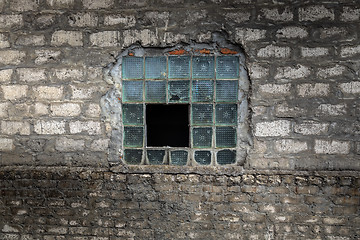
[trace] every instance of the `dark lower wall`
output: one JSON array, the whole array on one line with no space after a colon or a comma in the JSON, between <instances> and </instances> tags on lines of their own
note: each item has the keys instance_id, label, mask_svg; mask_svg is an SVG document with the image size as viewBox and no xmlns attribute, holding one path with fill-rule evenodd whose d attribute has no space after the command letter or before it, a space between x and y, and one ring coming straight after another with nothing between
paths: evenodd
<instances>
[{"instance_id":1,"label":"dark lower wall","mask_svg":"<svg viewBox=\"0 0 360 240\"><path fill-rule=\"evenodd\" d=\"M160 173L153 172L145 173L140 169L130 169L133 173L117 173L99 169L21 168L3 168L0 172L0 239L95 239L99 240L114 239L328 239L360 239L360 178L359 173L349 172L319 172L315 173L297 172L290 173L268 172L257 173L248 171L244 172L219 173L209 169L186 174Z\"/></svg>"}]
</instances>

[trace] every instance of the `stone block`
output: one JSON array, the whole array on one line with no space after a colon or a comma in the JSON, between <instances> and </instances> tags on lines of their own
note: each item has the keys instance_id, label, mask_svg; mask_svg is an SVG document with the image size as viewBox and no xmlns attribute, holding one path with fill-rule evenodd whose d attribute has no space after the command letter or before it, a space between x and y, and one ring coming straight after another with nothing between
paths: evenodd
<instances>
[{"instance_id":1,"label":"stone block","mask_svg":"<svg viewBox=\"0 0 360 240\"><path fill-rule=\"evenodd\" d=\"M340 18L341 21L346 21L344 22L353 21L358 21L360 17L360 8L358 8L351 6L344 6Z\"/></svg>"},{"instance_id":2,"label":"stone block","mask_svg":"<svg viewBox=\"0 0 360 240\"><path fill-rule=\"evenodd\" d=\"M10 47L10 44L9 39L7 35L3 33L0 33L0 48L6 48Z\"/></svg>"},{"instance_id":3,"label":"stone block","mask_svg":"<svg viewBox=\"0 0 360 240\"><path fill-rule=\"evenodd\" d=\"M85 113L86 115L86 116L90 117L99 118L101 113L101 109L99 104L96 104L90 103Z\"/></svg>"},{"instance_id":4,"label":"stone block","mask_svg":"<svg viewBox=\"0 0 360 240\"><path fill-rule=\"evenodd\" d=\"M348 94L359 94L360 92L360 81L355 81L351 82L343 83L339 84L339 86L342 92Z\"/></svg>"},{"instance_id":5,"label":"stone block","mask_svg":"<svg viewBox=\"0 0 360 240\"><path fill-rule=\"evenodd\" d=\"M255 128L255 136L260 137L267 137L284 136L288 136L291 130L291 122L286 120L275 120L277 121L268 122L264 122L256 123Z\"/></svg>"},{"instance_id":6,"label":"stone block","mask_svg":"<svg viewBox=\"0 0 360 240\"><path fill-rule=\"evenodd\" d=\"M0 53L0 64L9 65L17 65L23 62L26 55L24 51L12 50L1 50Z\"/></svg>"},{"instance_id":7,"label":"stone block","mask_svg":"<svg viewBox=\"0 0 360 240\"><path fill-rule=\"evenodd\" d=\"M0 151L10 151L14 150L15 146L14 147L13 139L5 138L0 138Z\"/></svg>"},{"instance_id":8,"label":"stone block","mask_svg":"<svg viewBox=\"0 0 360 240\"><path fill-rule=\"evenodd\" d=\"M0 28L3 29L7 29L12 28L19 27L23 26L23 19L22 15L12 14L14 15L6 14L2 14L4 15L0 15Z\"/></svg>"},{"instance_id":9,"label":"stone block","mask_svg":"<svg viewBox=\"0 0 360 240\"><path fill-rule=\"evenodd\" d=\"M345 66L337 65L333 65L335 66L323 68L319 68L317 71L317 76L321 78L328 79L326 78L340 76L344 73L346 69Z\"/></svg>"},{"instance_id":10,"label":"stone block","mask_svg":"<svg viewBox=\"0 0 360 240\"><path fill-rule=\"evenodd\" d=\"M275 109L275 115L278 117L296 117L305 115L307 111L306 109L298 107L299 106L290 106L286 103L279 103L281 104L276 104Z\"/></svg>"},{"instance_id":11,"label":"stone block","mask_svg":"<svg viewBox=\"0 0 360 240\"><path fill-rule=\"evenodd\" d=\"M37 10L39 2L38 0L12 0L10 5L10 9L14 11L24 12L25 11L32 11Z\"/></svg>"},{"instance_id":12,"label":"stone block","mask_svg":"<svg viewBox=\"0 0 360 240\"><path fill-rule=\"evenodd\" d=\"M23 85L14 85L4 86L5 85L1 86L4 95L4 99L11 100L18 100L27 97L28 87L29 86Z\"/></svg>"},{"instance_id":13,"label":"stone block","mask_svg":"<svg viewBox=\"0 0 360 240\"><path fill-rule=\"evenodd\" d=\"M7 102L1 102L0 105L0 116L1 118L5 118L8 117L8 113L9 103Z\"/></svg>"},{"instance_id":14,"label":"stone block","mask_svg":"<svg viewBox=\"0 0 360 240\"><path fill-rule=\"evenodd\" d=\"M43 103L37 102L36 102L34 106L34 112L35 110L34 114L37 116L48 115L49 113L49 109L48 105Z\"/></svg>"},{"instance_id":15,"label":"stone block","mask_svg":"<svg viewBox=\"0 0 360 240\"><path fill-rule=\"evenodd\" d=\"M304 27L292 26L288 26L290 27L284 27L278 30L277 29L276 36L278 38L285 38L289 39L298 38L300 39L308 37L308 32L306 28Z\"/></svg>"},{"instance_id":16,"label":"stone block","mask_svg":"<svg viewBox=\"0 0 360 240\"><path fill-rule=\"evenodd\" d=\"M320 123L313 121L304 121L306 122L299 123L294 125L294 132L297 133L304 135L322 135L327 133L329 126L329 124L327 123Z\"/></svg>"},{"instance_id":17,"label":"stone block","mask_svg":"<svg viewBox=\"0 0 360 240\"><path fill-rule=\"evenodd\" d=\"M314 84L308 83L304 84L301 84L297 86L297 91L299 96L302 97L313 97L326 96L328 95L330 91L330 87L329 84L323 83L316 83Z\"/></svg>"},{"instance_id":18,"label":"stone block","mask_svg":"<svg viewBox=\"0 0 360 240\"><path fill-rule=\"evenodd\" d=\"M291 91L291 84L265 84L259 86L259 92L263 95L278 95L282 96L289 95L291 94L290 89Z\"/></svg>"},{"instance_id":19,"label":"stone block","mask_svg":"<svg viewBox=\"0 0 360 240\"><path fill-rule=\"evenodd\" d=\"M68 19L69 19L68 22L70 26L75 27L94 27L98 25L98 17L96 13L91 12L87 12L85 13L78 13L70 15Z\"/></svg>"},{"instance_id":20,"label":"stone block","mask_svg":"<svg viewBox=\"0 0 360 240\"><path fill-rule=\"evenodd\" d=\"M45 69L37 68L19 68L15 70L19 76L19 80L23 82L27 82L27 83L43 81L47 79L45 72Z\"/></svg>"},{"instance_id":21,"label":"stone block","mask_svg":"<svg viewBox=\"0 0 360 240\"><path fill-rule=\"evenodd\" d=\"M53 50L35 50L36 57L35 59L35 63L38 64L55 63L59 61L61 55L61 51Z\"/></svg>"},{"instance_id":22,"label":"stone block","mask_svg":"<svg viewBox=\"0 0 360 240\"><path fill-rule=\"evenodd\" d=\"M315 141L315 145L314 150L315 148L315 153L320 154L349 154L350 150L350 142L346 141L328 140L322 140L318 139L316 140Z\"/></svg>"},{"instance_id":23,"label":"stone block","mask_svg":"<svg viewBox=\"0 0 360 240\"><path fill-rule=\"evenodd\" d=\"M225 17L226 21L231 22L233 22L239 24L249 21L251 17L251 12L249 11L240 11L236 12L227 12L225 15Z\"/></svg>"},{"instance_id":24,"label":"stone block","mask_svg":"<svg viewBox=\"0 0 360 240\"><path fill-rule=\"evenodd\" d=\"M260 48L258 51L257 56L263 58L289 58L291 53L291 51L290 47L286 46L285 47L281 46L276 46L271 44L263 48Z\"/></svg>"},{"instance_id":25,"label":"stone block","mask_svg":"<svg viewBox=\"0 0 360 240\"><path fill-rule=\"evenodd\" d=\"M290 66L286 67L279 67L276 71L275 79L300 79L308 77L311 73L310 68L306 66L298 64L293 67Z\"/></svg>"},{"instance_id":26,"label":"stone block","mask_svg":"<svg viewBox=\"0 0 360 240\"><path fill-rule=\"evenodd\" d=\"M304 57L320 57L327 56L329 53L329 49L324 47L314 47L316 48L301 47L301 56Z\"/></svg>"},{"instance_id":27,"label":"stone block","mask_svg":"<svg viewBox=\"0 0 360 240\"><path fill-rule=\"evenodd\" d=\"M105 31L101 32L93 33L90 35L90 42L91 46L102 47L115 47L120 46L120 33L117 31Z\"/></svg>"},{"instance_id":28,"label":"stone block","mask_svg":"<svg viewBox=\"0 0 360 240\"><path fill-rule=\"evenodd\" d=\"M64 137L62 137L55 140L55 149L62 152L69 152L80 151L84 150L85 146L85 141L83 140L77 140Z\"/></svg>"},{"instance_id":29,"label":"stone block","mask_svg":"<svg viewBox=\"0 0 360 240\"><path fill-rule=\"evenodd\" d=\"M309 21L328 20L334 20L335 17L333 8L332 10L322 5L314 5L306 7L302 8L299 8L299 21Z\"/></svg>"},{"instance_id":30,"label":"stone block","mask_svg":"<svg viewBox=\"0 0 360 240\"><path fill-rule=\"evenodd\" d=\"M360 45L356 45L358 46L350 46L342 47L340 51L340 56L343 57L352 57L352 56L360 54Z\"/></svg>"},{"instance_id":31,"label":"stone block","mask_svg":"<svg viewBox=\"0 0 360 240\"><path fill-rule=\"evenodd\" d=\"M59 100L63 98L63 86L40 86L34 88L35 97L38 99L43 100L41 99L50 100Z\"/></svg>"},{"instance_id":32,"label":"stone block","mask_svg":"<svg viewBox=\"0 0 360 240\"><path fill-rule=\"evenodd\" d=\"M259 41L257 40L265 39L266 37L266 30L264 29L246 28L236 28L235 38L237 42L239 42L243 44L245 44L248 42Z\"/></svg>"},{"instance_id":33,"label":"stone block","mask_svg":"<svg viewBox=\"0 0 360 240\"><path fill-rule=\"evenodd\" d=\"M0 70L0 83L9 83L11 80L13 72L13 69L6 69L4 70Z\"/></svg>"},{"instance_id":34,"label":"stone block","mask_svg":"<svg viewBox=\"0 0 360 240\"><path fill-rule=\"evenodd\" d=\"M251 79L265 79L269 74L269 67L265 67L257 63L252 63L248 65L249 70L249 74Z\"/></svg>"},{"instance_id":35,"label":"stone block","mask_svg":"<svg viewBox=\"0 0 360 240\"><path fill-rule=\"evenodd\" d=\"M76 103L54 103L50 105L51 116L62 116L66 117L79 116L81 112L81 109L80 104Z\"/></svg>"},{"instance_id":36,"label":"stone block","mask_svg":"<svg viewBox=\"0 0 360 240\"><path fill-rule=\"evenodd\" d=\"M40 120L35 122L34 129L35 133L40 134L55 135L60 134L64 134L65 132L65 121L49 120Z\"/></svg>"},{"instance_id":37,"label":"stone block","mask_svg":"<svg viewBox=\"0 0 360 240\"><path fill-rule=\"evenodd\" d=\"M92 98L92 96L95 92L99 90L95 87L84 87L71 85L72 95L72 99L88 99Z\"/></svg>"},{"instance_id":38,"label":"stone block","mask_svg":"<svg viewBox=\"0 0 360 240\"><path fill-rule=\"evenodd\" d=\"M275 141L275 149L280 153L298 153L303 152L308 150L308 146L306 142L297 140L289 139L283 139L281 140Z\"/></svg>"},{"instance_id":39,"label":"stone block","mask_svg":"<svg viewBox=\"0 0 360 240\"><path fill-rule=\"evenodd\" d=\"M345 115L347 111L346 110L346 104L339 104L335 105L329 104L320 104L317 110L318 115L322 115L336 116Z\"/></svg>"},{"instance_id":40,"label":"stone block","mask_svg":"<svg viewBox=\"0 0 360 240\"><path fill-rule=\"evenodd\" d=\"M159 39L154 31L152 31L148 29L143 29L145 30L125 30L123 33L123 46L129 46L134 43L139 42L144 46L148 46L157 45L159 44Z\"/></svg>"},{"instance_id":41,"label":"stone block","mask_svg":"<svg viewBox=\"0 0 360 240\"><path fill-rule=\"evenodd\" d=\"M85 132L90 135L97 135L101 134L101 127L100 122L92 121L75 121L69 123L70 131L71 135L72 134L82 133Z\"/></svg>"},{"instance_id":42,"label":"stone block","mask_svg":"<svg viewBox=\"0 0 360 240\"><path fill-rule=\"evenodd\" d=\"M54 46L73 46L71 47L82 46L83 44L83 39L82 32L78 31L66 31L61 30L54 32L52 35L51 44Z\"/></svg>"},{"instance_id":43,"label":"stone block","mask_svg":"<svg viewBox=\"0 0 360 240\"><path fill-rule=\"evenodd\" d=\"M260 9L260 13L258 19L265 19L274 21L279 22L285 22L292 21L293 19L293 14L290 8L289 7L285 7L287 8L281 10L277 8L264 8Z\"/></svg>"},{"instance_id":44,"label":"stone block","mask_svg":"<svg viewBox=\"0 0 360 240\"><path fill-rule=\"evenodd\" d=\"M14 135L18 134L23 135L30 135L30 125L28 122L12 121L2 121L1 124L1 129L3 134L8 135Z\"/></svg>"},{"instance_id":45,"label":"stone block","mask_svg":"<svg viewBox=\"0 0 360 240\"><path fill-rule=\"evenodd\" d=\"M109 144L109 139L99 139L92 141L92 142L90 146L90 149L88 150L95 151L104 151L108 150Z\"/></svg>"},{"instance_id":46,"label":"stone block","mask_svg":"<svg viewBox=\"0 0 360 240\"><path fill-rule=\"evenodd\" d=\"M44 46L45 44L45 36L43 35L21 35L19 36L18 36L15 42L16 45L25 46Z\"/></svg>"},{"instance_id":47,"label":"stone block","mask_svg":"<svg viewBox=\"0 0 360 240\"><path fill-rule=\"evenodd\" d=\"M70 8L74 6L75 0L46 0L47 4L53 8Z\"/></svg>"},{"instance_id":48,"label":"stone block","mask_svg":"<svg viewBox=\"0 0 360 240\"><path fill-rule=\"evenodd\" d=\"M100 1L96 0L83 0L83 6L87 9L97 9L108 8L112 8L114 3L114 0L104 0Z\"/></svg>"},{"instance_id":49,"label":"stone block","mask_svg":"<svg viewBox=\"0 0 360 240\"><path fill-rule=\"evenodd\" d=\"M84 72L82 69L70 68L63 68L61 69L56 69L55 71L55 75L59 80L64 81L70 80L73 81L83 81L84 76Z\"/></svg>"},{"instance_id":50,"label":"stone block","mask_svg":"<svg viewBox=\"0 0 360 240\"><path fill-rule=\"evenodd\" d=\"M116 14L113 14L105 16L104 21L104 25L108 26L119 25L126 29L126 28L130 28L135 26L136 22L136 19L134 15Z\"/></svg>"}]
</instances>

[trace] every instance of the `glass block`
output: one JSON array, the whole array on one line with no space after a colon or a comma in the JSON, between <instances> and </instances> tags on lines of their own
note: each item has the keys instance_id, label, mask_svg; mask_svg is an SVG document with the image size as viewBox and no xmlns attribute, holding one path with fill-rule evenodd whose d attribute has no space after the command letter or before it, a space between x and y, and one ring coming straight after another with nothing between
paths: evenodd
<instances>
[{"instance_id":1,"label":"glass block","mask_svg":"<svg viewBox=\"0 0 360 240\"><path fill-rule=\"evenodd\" d=\"M213 81L199 80L195 81L193 81L192 90L192 101L195 102L212 102L213 100Z\"/></svg>"},{"instance_id":2,"label":"glass block","mask_svg":"<svg viewBox=\"0 0 360 240\"><path fill-rule=\"evenodd\" d=\"M169 79L189 79L190 77L190 56L170 56L169 59Z\"/></svg>"},{"instance_id":3,"label":"glass block","mask_svg":"<svg viewBox=\"0 0 360 240\"><path fill-rule=\"evenodd\" d=\"M216 71L216 78L219 79L237 79L239 76L239 58L236 56L219 56L218 58L217 56L216 66L217 64Z\"/></svg>"},{"instance_id":4,"label":"glass block","mask_svg":"<svg viewBox=\"0 0 360 240\"><path fill-rule=\"evenodd\" d=\"M143 123L143 105L141 104L123 104L123 124L126 125L142 125Z\"/></svg>"},{"instance_id":5,"label":"glass block","mask_svg":"<svg viewBox=\"0 0 360 240\"><path fill-rule=\"evenodd\" d=\"M229 81L223 80L221 81L216 81L216 101L221 102L236 102L237 100L238 85L238 81Z\"/></svg>"},{"instance_id":6,"label":"glass block","mask_svg":"<svg viewBox=\"0 0 360 240\"><path fill-rule=\"evenodd\" d=\"M143 101L143 81L124 81L122 82L123 88L123 101L126 102L138 102Z\"/></svg>"},{"instance_id":7,"label":"glass block","mask_svg":"<svg viewBox=\"0 0 360 240\"><path fill-rule=\"evenodd\" d=\"M143 145L143 127L124 127L124 146L127 147L142 147Z\"/></svg>"},{"instance_id":8,"label":"glass block","mask_svg":"<svg viewBox=\"0 0 360 240\"><path fill-rule=\"evenodd\" d=\"M150 164L153 165L159 165L163 164L164 160L165 152L164 150L147 150L147 156Z\"/></svg>"},{"instance_id":9,"label":"glass block","mask_svg":"<svg viewBox=\"0 0 360 240\"><path fill-rule=\"evenodd\" d=\"M143 73L144 69L143 58L141 57L123 57L122 60L123 60L122 65L122 78L125 79L143 79Z\"/></svg>"},{"instance_id":10,"label":"glass block","mask_svg":"<svg viewBox=\"0 0 360 240\"><path fill-rule=\"evenodd\" d=\"M232 127L217 127L216 130L216 147L235 147L236 145L236 129Z\"/></svg>"},{"instance_id":11,"label":"glass block","mask_svg":"<svg viewBox=\"0 0 360 240\"><path fill-rule=\"evenodd\" d=\"M171 160L171 164L174 165L180 165L178 166L186 165L187 163L188 156L188 152L186 151L179 150L175 151L171 151L171 155L170 156Z\"/></svg>"},{"instance_id":12,"label":"glass block","mask_svg":"<svg viewBox=\"0 0 360 240\"><path fill-rule=\"evenodd\" d=\"M200 164L203 165L209 165L211 162L211 152L209 151L196 151L195 154L195 161Z\"/></svg>"},{"instance_id":13,"label":"glass block","mask_svg":"<svg viewBox=\"0 0 360 240\"><path fill-rule=\"evenodd\" d=\"M212 125L213 108L212 104L193 104L192 107L192 124L195 125Z\"/></svg>"},{"instance_id":14,"label":"glass block","mask_svg":"<svg viewBox=\"0 0 360 240\"><path fill-rule=\"evenodd\" d=\"M213 79L214 77L215 69L214 62L214 57L210 56L201 56L197 57L193 57L192 66L193 64L192 77L195 79Z\"/></svg>"},{"instance_id":15,"label":"glass block","mask_svg":"<svg viewBox=\"0 0 360 240\"><path fill-rule=\"evenodd\" d=\"M166 82L164 81L146 81L145 86L146 92L145 96L146 100L146 102L154 102L165 103L166 101Z\"/></svg>"},{"instance_id":16,"label":"glass block","mask_svg":"<svg viewBox=\"0 0 360 240\"><path fill-rule=\"evenodd\" d=\"M137 165L141 163L142 159L142 150L134 149L125 149L124 154L124 158L126 163L133 165Z\"/></svg>"},{"instance_id":17,"label":"glass block","mask_svg":"<svg viewBox=\"0 0 360 240\"><path fill-rule=\"evenodd\" d=\"M235 125L237 122L237 105L235 104L217 104L215 107L216 124L224 124Z\"/></svg>"},{"instance_id":18,"label":"glass block","mask_svg":"<svg viewBox=\"0 0 360 240\"><path fill-rule=\"evenodd\" d=\"M145 60L145 78L148 79L166 79L167 71L166 61L166 57L164 56L160 56L162 57L146 57Z\"/></svg>"},{"instance_id":19,"label":"glass block","mask_svg":"<svg viewBox=\"0 0 360 240\"><path fill-rule=\"evenodd\" d=\"M170 102L188 102L189 100L189 89L190 81L170 81L168 82L169 86L168 97Z\"/></svg>"},{"instance_id":20,"label":"glass block","mask_svg":"<svg viewBox=\"0 0 360 240\"><path fill-rule=\"evenodd\" d=\"M222 150L217 153L217 162L219 165L234 164L236 161L236 151L230 150Z\"/></svg>"},{"instance_id":21,"label":"glass block","mask_svg":"<svg viewBox=\"0 0 360 240\"><path fill-rule=\"evenodd\" d=\"M212 128L193 128L192 134L193 140L193 147L196 148L202 148L211 147L212 143Z\"/></svg>"}]
</instances>

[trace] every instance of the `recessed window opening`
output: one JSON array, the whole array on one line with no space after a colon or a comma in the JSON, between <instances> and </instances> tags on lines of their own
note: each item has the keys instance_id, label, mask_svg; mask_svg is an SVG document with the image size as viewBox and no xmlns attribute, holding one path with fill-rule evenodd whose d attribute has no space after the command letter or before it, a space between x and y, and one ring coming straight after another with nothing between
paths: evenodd
<instances>
[{"instance_id":1,"label":"recessed window opening","mask_svg":"<svg viewBox=\"0 0 360 240\"><path fill-rule=\"evenodd\" d=\"M167 146L174 147L189 147L189 104L171 104L167 105L157 104L146 104L146 125L147 147L163 147Z\"/></svg>"}]
</instances>

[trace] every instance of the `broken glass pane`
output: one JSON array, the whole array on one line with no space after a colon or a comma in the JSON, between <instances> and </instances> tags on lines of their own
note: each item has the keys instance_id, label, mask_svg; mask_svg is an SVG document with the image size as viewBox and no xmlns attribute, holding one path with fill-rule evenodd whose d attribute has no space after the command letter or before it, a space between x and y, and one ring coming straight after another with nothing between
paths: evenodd
<instances>
[{"instance_id":1,"label":"broken glass pane","mask_svg":"<svg viewBox=\"0 0 360 240\"><path fill-rule=\"evenodd\" d=\"M167 70L166 67L166 57L162 56L160 57L146 57L145 60L145 78L148 79L165 79Z\"/></svg>"},{"instance_id":2,"label":"broken glass pane","mask_svg":"<svg viewBox=\"0 0 360 240\"><path fill-rule=\"evenodd\" d=\"M237 101L238 83L237 81L227 81L223 80L221 81L216 81L216 101L221 102L235 102Z\"/></svg>"},{"instance_id":3,"label":"broken glass pane","mask_svg":"<svg viewBox=\"0 0 360 240\"><path fill-rule=\"evenodd\" d=\"M143 145L143 127L124 127L124 146L127 147L142 147Z\"/></svg>"},{"instance_id":4,"label":"broken glass pane","mask_svg":"<svg viewBox=\"0 0 360 240\"><path fill-rule=\"evenodd\" d=\"M166 101L166 82L164 81L146 81L145 85L146 93L146 97L145 95L146 101L147 102L154 102L165 103Z\"/></svg>"},{"instance_id":5,"label":"broken glass pane","mask_svg":"<svg viewBox=\"0 0 360 240\"><path fill-rule=\"evenodd\" d=\"M125 79L143 79L143 58L141 57L123 57L122 68L122 78Z\"/></svg>"},{"instance_id":6,"label":"broken glass pane","mask_svg":"<svg viewBox=\"0 0 360 240\"><path fill-rule=\"evenodd\" d=\"M212 102L213 100L213 81L201 80L196 80L198 81L193 81L192 92L192 101L195 102Z\"/></svg>"},{"instance_id":7,"label":"broken glass pane","mask_svg":"<svg viewBox=\"0 0 360 240\"><path fill-rule=\"evenodd\" d=\"M143 81L124 81L122 82L123 86L123 101L126 102L138 102L143 100Z\"/></svg>"},{"instance_id":8,"label":"broken glass pane","mask_svg":"<svg viewBox=\"0 0 360 240\"><path fill-rule=\"evenodd\" d=\"M217 153L217 163L221 165L232 164L234 164L236 160L236 151L228 150L222 150Z\"/></svg>"},{"instance_id":9,"label":"broken glass pane","mask_svg":"<svg viewBox=\"0 0 360 240\"><path fill-rule=\"evenodd\" d=\"M212 128L193 128L193 147L196 148L202 148L211 147L212 143Z\"/></svg>"},{"instance_id":10,"label":"broken glass pane","mask_svg":"<svg viewBox=\"0 0 360 240\"><path fill-rule=\"evenodd\" d=\"M193 72L192 77L195 79L210 79L214 78L214 57L210 56L205 56L207 57L201 56L197 56L199 57L193 57L193 63L192 61L193 67Z\"/></svg>"},{"instance_id":11,"label":"broken glass pane","mask_svg":"<svg viewBox=\"0 0 360 240\"><path fill-rule=\"evenodd\" d=\"M216 72L216 78L219 79L237 79L239 75L239 58L235 56L218 56L220 57L217 57L216 65L217 63Z\"/></svg>"},{"instance_id":12,"label":"broken glass pane","mask_svg":"<svg viewBox=\"0 0 360 240\"><path fill-rule=\"evenodd\" d=\"M169 59L169 79L186 79L190 78L190 57L188 56L170 56Z\"/></svg>"},{"instance_id":13,"label":"broken glass pane","mask_svg":"<svg viewBox=\"0 0 360 240\"><path fill-rule=\"evenodd\" d=\"M139 164L141 163L142 157L142 150L134 149L125 149L124 155L125 162L132 165Z\"/></svg>"},{"instance_id":14,"label":"broken glass pane","mask_svg":"<svg viewBox=\"0 0 360 240\"><path fill-rule=\"evenodd\" d=\"M188 156L188 152L186 151L178 150L176 151L171 151L171 155L170 156L171 160L171 164L174 165L186 165Z\"/></svg>"},{"instance_id":15,"label":"broken glass pane","mask_svg":"<svg viewBox=\"0 0 360 240\"><path fill-rule=\"evenodd\" d=\"M213 105L211 104L193 104L192 107L192 124L195 125L212 125L213 107Z\"/></svg>"},{"instance_id":16,"label":"broken glass pane","mask_svg":"<svg viewBox=\"0 0 360 240\"><path fill-rule=\"evenodd\" d=\"M236 129L232 127L217 127L216 130L216 147L235 147L236 145Z\"/></svg>"},{"instance_id":17,"label":"broken glass pane","mask_svg":"<svg viewBox=\"0 0 360 240\"><path fill-rule=\"evenodd\" d=\"M169 81L169 88L168 97L170 102L188 102L189 100L189 87L190 81Z\"/></svg>"},{"instance_id":18,"label":"broken glass pane","mask_svg":"<svg viewBox=\"0 0 360 240\"><path fill-rule=\"evenodd\" d=\"M123 104L123 121L124 125L142 125L143 123L143 105L141 104Z\"/></svg>"},{"instance_id":19,"label":"broken glass pane","mask_svg":"<svg viewBox=\"0 0 360 240\"><path fill-rule=\"evenodd\" d=\"M147 150L147 156L150 164L153 165L159 165L163 164L164 160L165 152L164 150Z\"/></svg>"},{"instance_id":20,"label":"broken glass pane","mask_svg":"<svg viewBox=\"0 0 360 240\"><path fill-rule=\"evenodd\" d=\"M209 151L196 151L195 154L195 161L200 164L203 165L209 165L211 162L211 152Z\"/></svg>"},{"instance_id":21,"label":"broken glass pane","mask_svg":"<svg viewBox=\"0 0 360 240\"><path fill-rule=\"evenodd\" d=\"M235 125L237 121L237 105L235 104L217 104L215 108L216 116L216 124L226 124Z\"/></svg>"}]
</instances>

